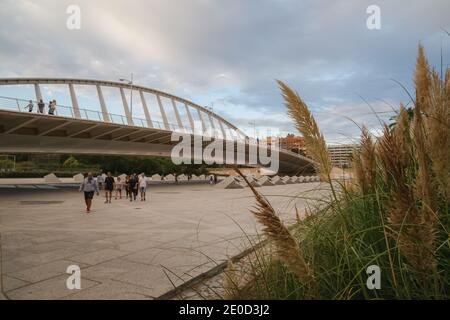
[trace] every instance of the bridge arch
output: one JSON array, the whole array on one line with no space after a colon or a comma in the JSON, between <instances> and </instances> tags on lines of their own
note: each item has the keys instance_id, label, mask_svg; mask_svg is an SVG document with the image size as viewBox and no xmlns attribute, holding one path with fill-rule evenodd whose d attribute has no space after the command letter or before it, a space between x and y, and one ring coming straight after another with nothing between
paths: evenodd
<instances>
[{"instance_id":1,"label":"bridge arch","mask_svg":"<svg viewBox=\"0 0 450 320\"><path fill-rule=\"evenodd\" d=\"M82 118L74 85L90 85L96 88L100 106L102 119L106 122L111 122L110 112L104 98L102 87L111 87L119 89L126 119L128 125L134 125L133 118L125 94L125 89L130 89L138 92L138 97L141 101L145 116L145 122L147 126L152 127L155 122L152 118L144 93L155 95L163 121L161 126L165 129L170 130L176 127L180 129L188 128L194 131L194 123L191 109L195 111L201 122L201 128L204 133L207 127L214 128L213 133L216 137L219 130L224 138L230 135L230 131L235 133L233 136L243 139L248 138L246 134L239 129L234 125L219 115L189 100L171 94L166 92L143 86L134 84L127 84L122 82L87 79L65 78L37 78L4 78L0 79L0 85L22 85L27 84L34 85L36 101L42 100L42 95L40 87L41 84L64 84L68 85L71 99L74 118ZM161 102L161 96L170 100L177 120L177 124L173 124L168 122L166 106ZM188 122L183 122L179 114L176 102L184 106L188 117ZM215 128L214 119L219 123L219 128ZM202 113L206 115L206 120L202 115Z\"/></svg>"}]
</instances>

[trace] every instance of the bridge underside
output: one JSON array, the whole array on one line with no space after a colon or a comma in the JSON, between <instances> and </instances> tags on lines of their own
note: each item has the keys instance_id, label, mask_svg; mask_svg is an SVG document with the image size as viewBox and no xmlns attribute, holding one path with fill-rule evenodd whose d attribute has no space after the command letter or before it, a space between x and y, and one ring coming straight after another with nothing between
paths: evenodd
<instances>
[{"instance_id":1,"label":"bridge underside","mask_svg":"<svg viewBox=\"0 0 450 320\"><path fill-rule=\"evenodd\" d=\"M94 121L32 113L0 110L0 153L44 153L79 154L126 155L155 156L170 157L173 146L178 143L171 141L171 131L152 128L145 128ZM306 174L315 172L310 160L289 152L280 151L279 158L279 174Z\"/></svg>"}]
</instances>

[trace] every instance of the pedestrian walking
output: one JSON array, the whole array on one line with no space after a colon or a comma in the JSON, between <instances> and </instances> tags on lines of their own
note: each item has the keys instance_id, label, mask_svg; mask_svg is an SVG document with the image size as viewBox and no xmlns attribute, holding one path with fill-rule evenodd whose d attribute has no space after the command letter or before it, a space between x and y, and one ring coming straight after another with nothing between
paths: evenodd
<instances>
[{"instance_id":1,"label":"pedestrian walking","mask_svg":"<svg viewBox=\"0 0 450 320\"><path fill-rule=\"evenodd\" d=\"M42 114L44 113L45 104L41 98L38 103L38 112Z\"/></svg>"},{"instance_id":2,"label":"pedestrian walking","mask_svg":"<svg viewBox=\"0 0 450 320\"><path fill-rule=\"evenodd\" d=\"M55 115L56 113L56 111L57 103L55 99L53 101L53 113L51 114Z\"/></svg>"},{"instance_id":3,"label":"pedestrian walking","mask_svg":"<svg viewBox=\"0 0 450 320\"><path fill-rule=\"evenodd\" d=\"M125 187L126 199L128 199L131 194L130 192L129 185L129 181L130 177L128 174L125 179L124 186Z\"/></svg>"},{"instance_id":4,"label":"pedestrian walking","mask_svg":"<svg viewBox=\"0 0 450 320\"><path fill-rule=\"evenodd\" d=\"M147 183L146 178L144 173L143 172L140 178L139 177L139 182L140 200L142 201L146 201L146 193Z\"/></svg>"},{"instance_id":5,"label":"pedestrian walking","mask_svg":"<svg viewBox=\"0 0 450 320\"><path fill-rule=\"evenodd\" d=\"M135 174L132 174L128 182L129 193L130 201L136 200L138 189L137 191L138 183L138 182Z\"/></svg>"},{"instance_id":6,"label":"pedestrian walking","mask_svg":"<svg viewBox=\"0 0 450 320\"><path fill-rule=\"evenodd\" d=\"M33 100L29 100L29 102L27 106L25 108L29 109L28 110L28 112L32 112L34 107L34 105L32 101Z\"/></svg>"},{"instance_id":7,"label":"pedestrian walking","mask_svg":"<svg viewBox=\"0 0 450 320\"><path fill-rule=\"evenodd\" d=\"M112 177L111 172L108 172L107 176L105 179L105 195L106 199L105 203L111 203L112 193L112 192L114 189L115 184L114 177Z\"/></svg>"},{"instance_id":8,"label":"pedestrian walking","mask_svg":"<svg viewBox=\"0 0 450 320\"><path fill-rule=\"evenodd\" d=\"M48 106L48 114L50 115L54 115L53 102L54 101L49 101Z\"/></svg>"},{"instance_id":9,"label":"pedestrian walking","mask_svg":"<svg viewBox=\"0 0 450 320\"><path fill-rule=\"evenodd\" d=\"M97 183L100 190L104 189L103 188L104 178L102 174L99 174L97 177Z\"/></svg>"},{"instance_id":10,"label":"pedestrian walking","mask_svg":"<svg viewBox=\"0 0 450 320\"><path fill-rule=\"evenodd\" d=\"M49 115L55 115L56 107L56 100L53 100L49 102Z\"/></svg>"},{"instance_id":11,"label":"pedestrian walking","mask_svg":"<svg viewBox=\"0 0 450 320\"><path fill-rule=\"evenodd\" d=\"M119 199L118 198L118 194L120 197L121 200L122 198L122 191L124 184L121 178L122 177L117 177L117 180L115 186L115 200Z\"/></svg>"},{"instance_id":12,"label":"pedestrian walking","mask_svg":"<svg viewBox=\"0 0 450 320\"><path fill-rule=\"evenodd\" d=\"M94 196L94 191L97 195L99 195L99 191L97 183L93 177L92 173L89 172L87 176L84 180L80 186L79 191L83 191L84 192L84 196L86 207L86 213L90 213L91 208L92 204L92 200Z\"/></svg>"}]
</instances>

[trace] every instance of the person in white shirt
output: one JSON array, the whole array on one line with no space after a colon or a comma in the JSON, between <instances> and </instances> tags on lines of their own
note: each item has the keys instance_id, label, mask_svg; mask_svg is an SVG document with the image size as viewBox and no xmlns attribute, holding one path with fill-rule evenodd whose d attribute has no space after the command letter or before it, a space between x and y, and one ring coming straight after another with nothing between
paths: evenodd
<instances>
[{"instance_id":1,"label":"person in white shirt","mask_svg":"<svg viewBox=\"0 0 450 320\"><path fill-rule=\"evenodd\" d=\"M145 174L142 174L139 178L139 182L140 200L142 201L146 201L146 191L147 183L146 179Z\"/></svg>"},{"instance_id":2,"label":"person in white shirt","mask_svg":"<svg viewBox=\"0 0 450 320\"><path fill-rule=\"evenodd\" d=\"M101 191L103 189L104 179L103 175L101 174L100 173L97 177L97 181L96 179L98 186L98 187Z\"/></svg>"},{"instance_id":3,"label":"person in white shirt","mask_svg":"<svg viewBox=\"0 0 450 320\"><path fill-rule=\"evenodd\" d=\"M48 114L50 115L54 115L53 101L49 101L48 106Z\"/></svg>"},{"instance_id":4,"label":"person in white shirt","mask_svg":"<svg viewBox=\"0 0 450 320\"><path fill-rule=\"evenodd\" d=\"M29 100L29 104L25 107L27 108L29 112L32 112L34 107L34 105L32 101L33 100Z\"/></svg>"},{"instance_id":5,"label":"person in white shirt","mask_svg":"<svg viewBox=\"0 0 450 320\"><path fill-rule=\"evenodd\" d=\"M79 191L83 191L84 193L85 202L86 206L86 212L90 214L91 210L92 200L94 196L94 191L97 195L99 195L99 191L97 183L93 177L92 173L89 172L87 175L87 178L85 178L80 186Z\"/></svg>"}]
</instances>

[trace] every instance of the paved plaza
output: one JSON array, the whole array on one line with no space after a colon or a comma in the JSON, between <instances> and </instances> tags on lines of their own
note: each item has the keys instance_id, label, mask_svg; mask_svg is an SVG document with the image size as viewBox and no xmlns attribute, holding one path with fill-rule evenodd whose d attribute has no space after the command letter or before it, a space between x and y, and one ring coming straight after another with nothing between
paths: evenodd
<instances>
[{"instance_id":1,"label":"paved plaza","mask_svg":"<svg viewBox=\"0 0 450 320\"><path fill-rule=\"evenodd\" d=\"M255 203L249 188L232 190L226 190L205 184L197 185L168 185L150 186L146 202L113 199L112 204L105 204L103 196L94 198L93 211L89 216L84 211L83 195L74 189L0 189L1 287L4 298L15 299L151 299L159 296L185 281L208 270L249 246L246 235L257 235L258 227L249 210ZM288 223L295 220L295 206L302 211L305 205L304 198L291 198L296 195L309 198L320 197L323 192L320 183L304 183L258 188L268 198L284 220ZM70 290L66 288L67 268L71 265L78 265L81 269L81 290Z\"/></svg>"}]
</instances>

